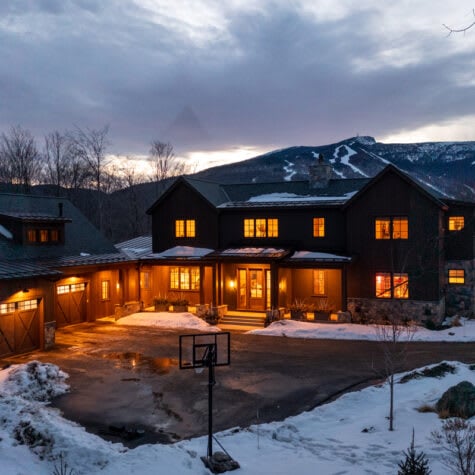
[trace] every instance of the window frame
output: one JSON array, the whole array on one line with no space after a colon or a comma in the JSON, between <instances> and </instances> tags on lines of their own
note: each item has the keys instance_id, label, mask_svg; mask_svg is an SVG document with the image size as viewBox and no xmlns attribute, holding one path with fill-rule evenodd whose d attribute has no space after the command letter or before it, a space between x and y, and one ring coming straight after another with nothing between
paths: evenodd
<instances>
[{"instance_id":1,"label":"window frame","mask_svg":"<svg viewBox=\"0 0 475 475\"><path fill-rule=\"evenodd\" d=\"M200 290L200 266L170 266L169 273L169 289L172 291L188 291L195 292Z\"/></svg>"},{"instance_id":2,"label":"window frame","mask_svg":"<svg viewBox=\"0 0 475 475\"><path fill-rule=\"evenodd\" d=\"M101 280L101 301L108 301L111 299L110 284L110 280L106 279L105 280Z\"/></svg>"},{"instance_id":3,"label":"window frame","mask_svg":"<svg viewBox=\"0 0 475 475\"><path fill-rule=\"evenodd\" d=\"M325 237L325 230L326 232L325 225L325 217L314 217L313 220L313 237L316 238L321 238Z\"/></svg>"},{"instance_id":4,"label":"window frame","mask_svg":"<svg viewBox=\"0 0 475 475\"><path fill-rule=\"evenodd\" d=\"M447 277L449 286L450 285L465 285L465 270L463 269L448 269L448 273Z\"/></svg>"},{"instance_id":5,"label":"window frame","mask_svg":"<svg viewBox=\"0 0 475 475\"><path fill-rule=\"evenodd\" d=\"M196 238L196 219L175 219L175 238Z\"/></svg>"},{"instance_id":6,"label":"window frame","mask_svg":"<svg viewBox=\"0 0 475 475\"><path fill-rule=\"evenodd\" d=\"M327 273L325 269L313 269L313 295L321 297L326 295L327 285Z\"/></svg>"},{"instance_id":7,"label":"window frame","mask_svg":"<svg viewBox=\"0 0 475 475\"><path fill-rule=\"evenodd\" d=\"M463 230L465 226L465 216L455 215L453 216L449 216L448 219L448 229L450 232L454 232Z\"/></svg>"},{"instance_id":8,"label":"window frame","mask_svg":"<svg viewBox=\"0 0 475 475\"><path fill-rule=\"evenodd\" d=\"M388 299L409 300L409 277L408 273L378 272L376 272L374 281L375 289L374 296L379 299Z\"/></svg>"},{"instance_id":9,"label":"window frame","mask_svg":"<svg viewBox=\"0 0 475 475\"><path fill-rule=\"evenodd\" d=\"M257 218L243 218L243 234L244 238L255 238L259 239L266 238L279 238L279 218L274 218L261 217Z\"/></svg>"},{"instance_id":10,"label":"window frame","mask_svg":"<svg viewBox=\"0 0 475 475\"><path fill-rule=\"evenodd\" d=\"M378 241L381 240L409 240L409 216L397 215L395 216L379 216L374 218L374 239Z\"/></svg>"}]
</instances>

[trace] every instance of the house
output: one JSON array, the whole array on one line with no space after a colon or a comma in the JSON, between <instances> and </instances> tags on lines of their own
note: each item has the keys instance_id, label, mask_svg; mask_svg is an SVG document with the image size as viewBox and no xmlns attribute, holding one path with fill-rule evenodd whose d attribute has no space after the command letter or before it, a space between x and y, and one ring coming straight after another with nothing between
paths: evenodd
<instances>
[{"instance_id":1,"label":"house","mask_svg":"<svg viewBox=\"0 0 475 475\"><path fill-rule=\"evenodd\" d=\"M55 328L92 320L113 314L116 306L135 298L137 277L136 260L120 252L98 232L96 228L67 200L62 198L12 194L0 194L0 356L19 353L50 346L54 341Z\"/></svg>"},{"instance_id":2,"label":"house","mask_svg":"<svg viewBox=\"0 0 475 475\"><path fill-rule=\"evenodd\" d=\"M287 181L274 183L218 184L187 177L177 178L147 211L152 217L152 253L140 258L141 272L146 272L150 295L181 294L194 304L210 303L243 312L290 307L297 300L304 300L317 308L350 311L353 317L364 319L374 314L396 310L419 320L430 318L440 320L445 314L473 315L475 300L475 203L460 202L417 182L391 164L372 179L342 179L333 177L331 166L321 156L310 169L308 181Z\"/></svg>"}]
</instances>

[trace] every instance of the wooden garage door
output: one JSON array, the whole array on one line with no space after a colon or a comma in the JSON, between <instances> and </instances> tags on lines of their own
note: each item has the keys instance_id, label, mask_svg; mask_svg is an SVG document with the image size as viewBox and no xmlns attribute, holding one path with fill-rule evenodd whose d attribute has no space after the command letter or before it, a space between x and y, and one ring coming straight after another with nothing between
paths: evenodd
<instances>
[{"instance_id":1,"label":"wooden garage door","mask_svg":"<svg viewBox=\"0 0 475 475\"><path fill-rule=\"evenodd\" d=\"M57 327L61 327L79 323L86 321L86 283L75 283L77 284L61 285L57 285L56 290L56 323Z\"/></svg>"},{"instance_id":2,"label":"wooden garage door","mask_svg":"<svg viewBox=\"0 0 475 475\"><path fill-rule=\"evenodd\" d=\"M0 304L0 356L23 353L29 351L39 348L40 342L40 330L39 325L40 321L39 314L39 299L33 299L19 302L5 303Z\"/></svg>"}]
</instances>

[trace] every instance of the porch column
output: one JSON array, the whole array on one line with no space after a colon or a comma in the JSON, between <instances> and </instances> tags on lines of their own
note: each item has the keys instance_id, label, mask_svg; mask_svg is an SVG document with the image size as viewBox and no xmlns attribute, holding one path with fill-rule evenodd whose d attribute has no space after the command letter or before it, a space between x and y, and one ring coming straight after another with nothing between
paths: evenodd
<instances>
[{"instance_id":1,"label":"porch column","mask_svg":"<svg viewBox=\"0 0 475 475\"><path fill-rule=\"evenodd\" d=\"M199 301L201 304L205 303L204 292L204 282L205 275L204 266L201 264L199 267L200 285L199 292L200 298L199 296Z\"/></svg>"},{"instance_id":2,"label":"porch column","mask_svg":"<svg viewBox=\"0 0 475 475\"><path fill-rule=\"evenodd\" d=\"M278 266L276 263L272 262L270 265L271 281L271 307L275 309L279 307L279 296L278 273Z\"/></svg>"},{"instance_id":3,"label":"porch column","mask_svg":"<svg viewBox=\"0 0 475 475\"><path fill-rule=\"evenodd\" d=\"M341 287L342 293L341 291L342 299L342 311L347 311L347 269L345 263L342 267L341 272Z\"/></svg>"},{"instance_id":4,"label":"porch column","mask_svg":"<svg viewBox=\"0 0 475 475\"><path fill-rule=\"evenodd\" d=\"M217 262L213 265L212 270L212 303L217 306L217 266L219 265Z\"/></svg>"}]
</instances>

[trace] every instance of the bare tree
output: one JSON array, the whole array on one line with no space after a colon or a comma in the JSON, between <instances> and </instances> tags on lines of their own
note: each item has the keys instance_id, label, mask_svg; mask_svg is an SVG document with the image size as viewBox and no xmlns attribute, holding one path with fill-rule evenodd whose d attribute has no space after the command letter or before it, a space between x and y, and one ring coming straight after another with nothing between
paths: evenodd
<instances>
[{"instance_id":1,"label":"bare tree","mask_svg":"<svg viewBox=\"0 0 475 475\"><path fill-rule=\"evenodd\" d=\"M33 135L28 130L24 129L20 126L13 126L8 134L2 133L0 137L0 178L7 182L20 185L21 191L26 193L30 191L31 186L41 167L40 162L40 158Z\"/></svg>"},{"instance_id":2,"label":"bare tree","mask_svg":"<svg viewBox=\"0 0 475 475\"><path fill-rule=\"evenodd\" d=\"M103 183L104 175L109 161L106 155L106 150L109 143L107 137L109 126L107 125L101 129L82 129L78 127L69 135L74 151L75 156L81 159L87 166L90 179L90 186L96 191L97 209L96 207L97 216L96 223L101 232L103 229L103 201L102 196L104 184Z\"/></svg>"},{"instance_id":3,"label":"bare tree","mask_svg":"<svg viewBox=\"0 0 475 475\"><path fill-rule=\"evenodd\" d=\"M411 322L405 320L401 304L400 311L395 310L394 306L389 307L387 312L381 311L381 320L375 326L377 338L381 346L383 357L383 367L384 375L389 385L390 392L389 411L388 417L389 421L389 430L394 431L394 374L403 369L406 361L407 351L408 344L413 340L414 335L417 330L417 326Z\"/></svg>"},{"instance_id":4,"label":"bare tree","mask_svg":"<svg viewBox=\"0 0 475 475\"><path fill-rule=\"evenodd\" d=\"M464 27L460 28L455 28L448 26L445 24L442 25L447 29L449 33L448 34L450 35L454 33L464 33L468 31L470 29L475 26L475 21L473 21L473 22ZM474 18L475 16L475 9L473 9L472 11Z\"/></svg>"},{"instance_id":5,"label":"bare tree","mask_svg":"<svg viewBox=\"0 0 475 475\"><path fill-rule=\"evenodd\" d=\"M152 170L151 181L158 182L164 179L184 174L186 169L185 164L176 158L173 147L169 142L163 142L156 140L151 143L149 155L149 162Z\"/></svg>"}]
</instances>

